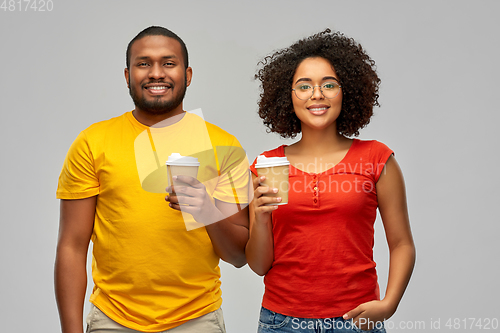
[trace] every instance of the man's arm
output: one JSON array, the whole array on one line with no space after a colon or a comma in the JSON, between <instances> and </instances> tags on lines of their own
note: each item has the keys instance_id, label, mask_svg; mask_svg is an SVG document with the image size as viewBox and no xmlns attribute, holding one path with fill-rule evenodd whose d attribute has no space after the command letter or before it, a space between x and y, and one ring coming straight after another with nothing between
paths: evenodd
<instances>
[{"instance_id":1,"label":"man's arm","mask_svg":"<svg viewBox=\"0 0 500 333\"><path fill-rule=\"evenodd\" d=\"M246 265L245 248L249 236L248 225L248 206L245 207L238 211L238 206L233 203L228 203L216 200L215 206L223 215L228 217L218 222L206 225L206 229L214 247L215 251L222 259L238 268Z\"/></svg>"},{"instance_id":2,"label":"man's arm","mask_svg":"<svg viewBox=\"0 0 500 333\"><path fill-rule=\"evenodd\" d=\"M60 219L59 234L55 264L55 294L60 316L61 326L63 333L83 333L83 308L87 282L87 274L86 270L87 254L89 244L92 233L94 220L97 195L89 198L76 200L61 200L60 209Z\"/></svg>"}]
</instances>

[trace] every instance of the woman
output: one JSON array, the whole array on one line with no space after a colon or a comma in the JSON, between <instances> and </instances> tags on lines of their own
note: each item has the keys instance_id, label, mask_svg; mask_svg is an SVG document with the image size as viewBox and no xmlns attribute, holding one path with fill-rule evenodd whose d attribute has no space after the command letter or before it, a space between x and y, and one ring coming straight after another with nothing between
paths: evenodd
<instances>
[{"instance_id":1,"label":"woman","mask_svg":"<svg viewBox=\"0 0 500 333\"><path fill-rule=\"evenodd\" d=\"M261 82L262 90L258 113L268 128L286 138L301 133L301 139L290 146L284 145L262 154L268 157L286 157L290 163L289 174L289 202L285 205L277 205L282 198L265 195L275 193L277 189L259 185L266 177L258 178L254 163L251 168L253 173L254 198L250 208L250 237L246 247L247 260L251 269L264 276L265 290L259 323L259 332L321 332L355 332L385 332L382 322L394 314L410 278L415 259L415 250L409 224L403 176L391 150L382 143L348 138L359 134L359 130L368 124L373 113L373 106L378 106L378 89L380 81L375 71L375 63L354 40L328 29L265 58L256 76ZM380 300L375 263L373 259L374 224L377 206L383 222L390 253L389 277L385 296Z\"/></svg>"}]
</instances>

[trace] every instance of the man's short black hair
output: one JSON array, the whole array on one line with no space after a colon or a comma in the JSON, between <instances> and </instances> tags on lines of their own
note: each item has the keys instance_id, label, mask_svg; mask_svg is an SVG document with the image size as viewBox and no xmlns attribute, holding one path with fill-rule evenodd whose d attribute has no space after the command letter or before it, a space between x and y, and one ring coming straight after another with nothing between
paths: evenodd
<instances>
[{"instance_id":1,"label":"man's short black hair","mask_svg":"<svg viewBox=\"0 0 500 333\"><path fill-rule=\"evenodd\" d=\"M188 68L188 53L187 48L184 42L178 35L166 28L158 26L150 26L142 31L130 41L127 47L126 56L126 65L129 70L130 68L130 62L131 48L134 42L144 37L149 36L163 36L175 39L180 43L182 51L185 68Z\"/></svg>"}]
</instances>

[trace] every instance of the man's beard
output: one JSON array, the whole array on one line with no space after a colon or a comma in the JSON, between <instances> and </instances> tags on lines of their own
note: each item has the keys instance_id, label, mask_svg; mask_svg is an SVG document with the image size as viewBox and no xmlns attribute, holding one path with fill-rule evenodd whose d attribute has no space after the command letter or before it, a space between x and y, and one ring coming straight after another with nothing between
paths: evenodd
<instances>
[{"instance_id":1,"label":"man's beard","mask_svg":"<svg viewBox=\"0 0 500 333\"><path fill-rule=\"evenodd\" d=\"M154 100L147 100L144 96L142 97L138 96L137 92L131 84L129 88L129 93L136 107L145 112L150 113L156 115L161 115L166 114L178 107L182 102L184 98L186 92L187 84L187 80L185 79L184 85L179 87L181 90L176 93L174 92L175 86L171 85L169 89L172 90L172 100L161 100L162 96L154 97ZM159 82L147 82L150 83L166 83L159 80Z\"/></svg>"}]
</instances>

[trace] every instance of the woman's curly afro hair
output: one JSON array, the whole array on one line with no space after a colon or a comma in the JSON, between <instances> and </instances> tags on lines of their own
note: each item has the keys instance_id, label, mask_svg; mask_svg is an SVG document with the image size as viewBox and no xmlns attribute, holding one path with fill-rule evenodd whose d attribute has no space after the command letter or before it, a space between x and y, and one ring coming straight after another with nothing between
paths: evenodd
<instances>
[{"instance_id":1,"label":"woman's curly afro hair","mask_svg":"<svg viewBox=\"0 0 500 333\"><path fill-rule=\"evenodd\" d=\"M261 90L258 113L268 128L268 132L275 132L284 138L294 138L301 130L301 124L294 112L291 95L292 83L296 68L305 58L318 57L327 59L332 65L340 81L342 88L342 109L337 121L337 132L345 136L359 136L359 130L368 124L373 113L373 106L379 106L378 95L380 80L375 69L375 63L365 52L361 45L339 32L332 33L329 28L322 32L298 41L289 47L278 51L266 57L258 64L259 68L254 78L261 80Z\"/></svg>"}]
</instances>

